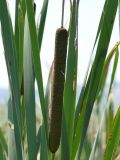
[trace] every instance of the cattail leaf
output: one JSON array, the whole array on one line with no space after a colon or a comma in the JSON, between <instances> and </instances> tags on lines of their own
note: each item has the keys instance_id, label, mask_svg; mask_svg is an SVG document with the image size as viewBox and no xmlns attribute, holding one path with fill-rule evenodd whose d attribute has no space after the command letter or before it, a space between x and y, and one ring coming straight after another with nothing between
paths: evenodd
<instances>
[{"instance_id":1,"label":"cattail leaf","mask_svg":"<svg viewBox=\"0 0 120 160\"><path fill-rule=\"evenodd\" d=\"M28 151L28 155L30 160L36 159L38 157L35 157L36 149L36 119L35 108L36 110L35 101L35 96L34 79L35 79L34 76L33 66L32 55L31 45L30 38L28 22L27 16L27 14L25 18L24 41L24 101L26 116L26 123L27 133Z\"/></svg>"},{"instance_id":2,"label":"cattail leaf","mask_svg":"<svg viewBox=\"0 0 120 160\"><path fill-rule=\"evenodd\" d=\"M0 139L0 158L1 160L5 160L6 159L5 156L4 152L1 141Z\"/></svg>"},{"instance_id":3,"label":"cattail leaf","mask_svg":"<svg viewBox=\"0 0 120 160\"><path fill-rule=\"evenodd\" d=\"M75 15L76 7L76 2L74 1L73 3L71 16L70 27L69 35L68 48L68 57L67 62L66 79L64 93L64 112L66 127L67 138L69 150L69 154L71 153L72 143L73 134L74 124L74 114L75 110L76 92L76 79L77 79L75 69L76 64L76 60L75 58L77 53L75 51L75 47L76 29L76 13Z\"/></svg>"},{"instance_id":4,"label":"cattail leaf","mask_svg":"<svg viewBox=\"0 0 120 160\"><path fill-rule=\"evenodd\" d=\"M110 159L114 159L113 155L119 141L120 133L120 127L117 126L119 126L120 118L120 107L119 107L116 114L114 119L113 124L111 135L109 139L108 140L106 148L103 159L106 160Z\"/></svg>"},{"instance_id":5,"label":"cattail leaf","mask_svg":"<svg viewBox=\"0 0 120 160\"><path fill-rule=\"evenodd\" d=\"M64 159L69 160L70 158L69 147L67 134L66 130L67 126L66 128L66 124L64 112L63 110L62 121L62 125L61 138L61 159Z\"/></svg>"},{"instance_id":6,"label":"cattail leaf","mask_svg":"<svg viewBox=\"0 0 120 160\"><path fill-rule=\"evenodd\" d=\"M95 158L96 149L99 147L99 144L101 140L100 140L102 136L101 132L102 134L102 127L104 123L104 121L106 117L106 115L107 107L105 107L102 113L102 116L100 124L96 134L96 138L95 138L91 152L89 158L89 160L94 160ZM99 151L101 151L100 148ZM100 153L101 155L101 152Z\"/></svg>"},{"instance_id":7,"label":"cattail leaf","mask_svg":"<svg viewBox=\"0 0 120 160\"><path fill-rule=\"evenodd\" d=\"M110 97L109 100L109 105L107 109L106 110L106 125L105 123L106 129L106 140L107 142L107 138L110 136L108 136L112 128L114 116L114 103L112 97ZM108 93L108 95L109 95L109 94Z\"/></svg>"},{"instance_id":8,"label":"cattail leaf","mask_svg":"<svg viewBox=\"0 0 120 160\"><path fill-rule=\"evenodd\" d=\"M44 159L42 160L48 160L48 155L49 155L48 153L48 149L47 140L45 132L45 128L44 124L42 124L41 129L41 136L40 149L40 160Z\"/></svg>"},{"instance_id":9,"label":"cattail leaf","mask_svg":"<svg viewBox=\"0 0 120 160\"><path fill-rule=\"evenodd\" d=\"M53 63L52 61L52 65L51 65L48 77L46 89L45 94L46 108L46 110L48 117L49 120L49 114L51 99L51 84L52 86L51 82L52 84L52 79L53 67Z\"/></svg>"},{"instance_id":10,"label":"cattail leaf","mask_svg":"<svg viewBox=\"0 0 120 160\"><path fill-rule=\"evenodd\" d=\"M74 157L76 146L77 141L81 141L76 138L77 132L79 133L79 137L81 137L83 125L83 121L84 119L83 117L85 112L85 108L86 104L87 96L89 89L91 75L91 71L88 78L88 82L87 83L85 79L84 82L84 83L82 87L83 87L81 91L79 99L77 104L75 121L75 126L73 127L76 127L74 131L74 135L73 140L74 141L72 151L72 157ZM78 129L76 133L76 129L78 125L80 125L79 127L79 131ZM80 156L80 146L79 149L78 155Z\"/></svg>"},{"instance_id":11,"label":"cattail leaf","mask_svg":"<svg viewBox=\"0 0 120 160\"><path fill-rule=\"evenodd\" d=\"M46 18L47 13L48 5L49 0L44 0L43 3L42 9L41 12L41 16L38 30L38 40L39 46L39 50L41 50L42 39L43 37L44 29Z\"/></svg>"},{"instance_id":12,"label":"cattail leaf","mask_svg":"<svg viewBox=\"0 0 120 160\"><path fill-rule=\"evenodd\" d=\"M5 139L3 131L2 131L0 127L0 142L2 146L3 150L4 151L7 156L8 154L8 148L6 139Z\"/></svg>"},{"instance_id":13,"label":"cattail leaf","mask_svg":"<svg viewBox=\"0 0 120 160\"><path fill-rule=\"evenodd\" d=\"M17 55L16 58L17 62L17 66L19 63L18 64L19 60L19 27L18 16L18 12L19 8L18 10L19 6L19 1L21 0L16 0L15 7L15 35L14 33L15 39L16 49L17 53L16 51ZM20 66L18 66L18 67L19 67Z\"/></svg>"},{"instance_id":14,"label":"cattail leaf","mask_svg":"<svg viewBox=\"0 0 120 160\"><path fill-rule=\"evenodd\" d=\"M80 112L82 104L84 98L85 88L85 84L83 84L80 94L76 108L75 114L74 127L74 133L75 135L75 131L77 126L78 119Z\"/></svg>"},{"instance_id":15,"label":"cattail leaf","mask_svg":"<svg viewBox=\"0 0 120 160\"><path fill-rule=\"evenodd\" d=\"M8 100L8 121L10 121L10 123L14 124L13 116L13 112L12 101L12 97L10 96Z\"/></svg>"},{"instance_id":16,"label":"cattail leaf","mask_svg":"<svg viewBox=\"0 0 120 160\"><path fill-rule=\"evenodd\" d=\"M74 135L75 137L76 126L77 128L78 119L82 110L85 106L84 104L86 103L83 103L86 98L85 97L87 96L90 82L91 73L91 71L88 75L89 67L86 72L85 78L82 86L80 94L78 100L75 113L74 128ZM88 78L88 83L87 80L87 76ZM89 63L90 65L90 61L91 61L90 59Z\"/></svg>"},{"instance_id":17,"label":"cattail leaf","mask_svg":"<svg viewBox=\"0 0 120 160\"><path fill-rule=\"evenodd\" d=\"M19 86L21 89L23 74L23 51L24 37L24 21L25 17L24 17L21 5L19 5L18 12L18 19L19 33L19 54L18 58L19 56L18 62L19 76Z\"/></svg>"},{"instance_id":18,"label":"cattail leaf","mask_svg":"<svg viewBox=\"0 0 120 160\"><path fill-rule=\"evenodd\" d=\"M86 160L89 156L90 158L90 153L92 148L92 144L90 139L88 135L87 135L85 139L84 146L83 147L83 151L84 149ZM78 155L78 159L80 159L79 154Z\"/></svg>"},{"instance_id":19,"label":"cattail leaf","mask_svg":"<svg viewBox=\"0 0 120 160\"><path fill-rule=\"evenodd\" d=\"M23 16L25 19L26 9L26 4L25 0L21 0L20 2L20 6L22 10Z\"/></svg>"},{"instance_id":20,"label":"cattail leaf","mask_svg":"<svg viewBox=\"0 0 120 160\"><path fill-rule=\"evenodd\" d=\"M104 19L104 13L107 8L108 2L108 0L106 0L104 6L101 17L100 18L100 22L99 23L97 32L95 40L93 47L93 48L92 52L94 50L96 43L100 34L100 33Z\"/></svg>"},{"instance_id":21,"label":"cattail leaf","mask_svg":"<svg viewBox=\"0 0 120 160\"><path fill-rule=\"evenodd\" d=\"M107 77L109 69L110 63L115 53L116 55L117 53L117 51L116 50L119 44L119 43L118 41L109 53L106 59L105 60L103 69L101 79L99 86L98 93L100 92L101 96L102 96L103 91ZM113 78L111 79L111 84L112 86L113 80L112 80L114 77L114 74L111 78ZM115 58L115 63L118 63L116 61L118 60ZM114 56L116 57L117 56L118 58L118 55ZM114 71L113 73L115 74ZM111 86L109 87L111 88Z\"/></svg>"},{"instance_id":22,"label":"cattail leaf","mask_svg":"<svg viewBox=\"0 0 120 160\"><path fill-rule=\"evenodd\" d=\"M96 97L97 91L98 91L98 87L100 82L100 78L101 76L104 63L107 52L110 39L113 27L114 22L117 9L118 3L118 1L117 0L113 2L112 0L108 0L107 6L104 8L106 8L104 11L104 17L103 22L101 26L101 30L98 42L95 59L93 64L92 69L90 81L91 82L87 82L90 83L87 97L85 107L87 109L84 109L79 117L78 122L79 120L76 131L76 135L74 139L74 153L73 160L75 156L79 145L79 140L80 142L80 149L82 152L82 149L88 126L91 114ZM82 134L78 131L80 131L81 124L79 123L83 122ZM84 119L85 120L80 120L80 119ZM82 113L86 112L85 113L85 114ZM107 27L108 26L110 27Z\"/></svg>"},{"instance_id":23,"label":"cattail leaf","mask_svg":"<svg viewBox=\"0 0 120 160\"><path fill-rule=\"evenodd\" d=\"M117 67L118 63L119 56L119 52L118 47L117 47L115 56L113 68L111 78L110 84L109 93L110 94L112 86L114 80Z\"/></svg>"},{"instance_id":24,"label":"cattail leaf","mask_svg":"<svg viewBox=\"0 0 120 160\"><path fill-rule=\"evenodd\" d=\"M92 61L92 57L94 49L96 45L96 43L98 39L101 29L102 24L103 22L104 14L104 10L105 10L107 5L107 1L106 1L104 6L102 14L100 20L96 36L92 51L91 55L87 69L85 76L84 82L82 86L82 87L78 101L76 108L75 117L74 128L74 132L75 132L77 124L78 119L80 112L82 104L84 98L85 88L89 88L87 84L87 87L84 86L86 86L87 78L88 77L90 77L88 73L89 73L90 67ZM87 95L87 92L86 93Z\"/></svg>"},{"instance_id":25,"label":"cattail leaf","mask_svg":"<svg viewBox=\"0 0 120 160\"><path fill-rule=\"evenodd\" d=\"M38 130L38 132L36 138L36 158L39 151L41 142L41 125Z\"/></svg>"},{"instance_id":26,"label":"cattail leaf","mask_svg":"<svg viewBox=\"0 0 120 160\"><path fill-rule=\"evenodd\" d=\"M13 159L11 160L16 160L17 158L17 152L16 148L17 150L15 143L15 139L13 126L11 126L8 130L8 156L10 160ZM11 146L12 143L12 148Z\"/></svg>"},{"instance_id":27,"label":"cattail leaf","mask_svg":"<svg viewBox=\"0 0 120 160\"><path fill-rule=\"evenodd\" d=\"M26 0L26 7L28 18L28 22L29 26L30 36L32 51L33 64L34 66L35 77L37 81L38 90L40 99L42 112L43 118L45 124L46 136L47 134L47 116L46 109L45 105L46 106L44 94L43 85L42 74L41 65L39 53L39 46L38 42L37 33L35 22L34 12L33 10L32 1L30 0Z\"/></svg>"},{"instance_id":28,"label":"cattail leaf","mask_svg":"<svg viewBox=\"0 0 120 160\"><path fill-rule=\"evenodd\" d=\"M15 136L17 151L17 153L18 159L22 160L22 143L21 139L22 129L22 123L20 109L20 97L19 90L18 73L18 68L17 70L18 65L16 63L16 55L17 57L16 49L13 32L12 25L9 13L8 12L6 0L2 0L1 2L0 0L0 9L1 17L0 15L1 20L1 24L2 36L5 54L5 58L7 66L7 68L9 79L11 90L12 95L12 99L13 105L12 104L13 110L13 116L14 122Z\"/></svg>"},{"instance_id":29,"label":"cattail leaf","mask_svg":"<svg viewBox=\"0 0 120 160\"><path fill-rule=\"evenodd\" d=\"M104 15L104 11L107 5L107 1L106 0L104 7L100 20L97 32L95 40L93 47L91 56L89 62L85 77L84 82L82 86L82 87L78 101L75 114L74 130L75 132L76 128L78 119L80 113L80 109L82 105L82 103L84 96L85 88L87 80L88 75L90 68L92 57L93 52L96 45L96 43L98 39L101 29L101 28L103 21ZM88 89L88 86L87 87Z\"/></svg>"},{"instance_id":30,"label":"cattail leaf","mask_svg":"<svg viewBox=\"0 0 120 160\"><path fill-rule=\"evenodd\" d=\"M89 160L94 160L95 158L95 152L97 148L99 141L100 131L98 129L97 135L94 142L91 152L89 158Z\"/></svg>"},{"instance_id":31,"label":"cattail leaf","mask_svg":"<svg viewBox=\"0 0 120 160\"><path fill-rule=\"evenodd\" d=\"M46 110L48 116L49 105L50 101L50 88L51 82L51 78L52 66L49 73L46 89L45 96L46 106ZM41 126L40 126L37 134L37 138L36 142L37 140L36 145L36 155L38 152L40 147L41 141L41 135L42 131L41 131L43 127ZM45 141L45 140L44 139L44 141Z\"/></svg>"}]
</instances>

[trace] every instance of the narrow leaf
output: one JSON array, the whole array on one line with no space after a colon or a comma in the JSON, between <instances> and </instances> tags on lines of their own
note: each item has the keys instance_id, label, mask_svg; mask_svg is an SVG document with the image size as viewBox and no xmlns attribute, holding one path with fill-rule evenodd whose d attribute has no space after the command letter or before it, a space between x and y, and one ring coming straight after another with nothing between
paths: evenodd
<instances>
[{"instance_id":1,"label":"narrow leaf","mask_svg":"<svg viewBox=\"0 0 120 160\"><path fill-rule=\"evenodd\" d=\"M116 115L113 122L113 126L110 138L109 137L105 152L103 159L106 160L110 159L114 159L113 154L116 148L119 141L120 133L120 127L117 126L119 126L120 118L120 106L117 111Z\"/></svg>"}]
</instances>

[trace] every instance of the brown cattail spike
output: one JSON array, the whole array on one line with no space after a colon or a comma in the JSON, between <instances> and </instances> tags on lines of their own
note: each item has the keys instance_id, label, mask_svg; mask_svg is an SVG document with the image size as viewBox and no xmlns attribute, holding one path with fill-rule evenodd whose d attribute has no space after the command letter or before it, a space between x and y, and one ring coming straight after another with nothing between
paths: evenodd
<instances>
[{"instance_id":1,"label":"brown cattail spike","mask_svg":"<svg viewBox=\"0 0 120 160\"><path fill-rule=\"evenodd\" d=\"M59 28L56 32L55 45L54 66L54 72L52 88L51 101L51 118L50 125L49 140L49 144L50 150L53 154L54 153L56 152L58 148L60 143L61 127L62 116L63 98L64 85L65 77L65 70L66 62L67 44L68 34L67 30L63 28Z\"/></svg>"}]
</instances>

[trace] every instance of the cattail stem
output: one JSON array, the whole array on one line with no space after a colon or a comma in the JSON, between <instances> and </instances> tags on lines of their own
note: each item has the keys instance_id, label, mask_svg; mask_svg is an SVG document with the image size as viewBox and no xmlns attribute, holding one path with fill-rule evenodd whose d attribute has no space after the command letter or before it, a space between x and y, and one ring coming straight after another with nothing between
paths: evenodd
<instances>
[{"instance_id":1,"label":"cattail stem","mask_svg":"<svg viewBox=\"0 0 120 160\"><path fill-rule=\"evenodd\" d=\"M63 0L62 3L62 14L61 23L61 27L63 27L64 19L64 10L65 0Z\"/></svg>"},{"instance_id":2,"label":"cattail stem","mask_svg":"<svg viewBox=\"0 0 120 160\"><path fill-rule=\"evenodd\" d=\"M55 160L55 153L52 153L52 160Z\"/></svg>"}]
</instances>

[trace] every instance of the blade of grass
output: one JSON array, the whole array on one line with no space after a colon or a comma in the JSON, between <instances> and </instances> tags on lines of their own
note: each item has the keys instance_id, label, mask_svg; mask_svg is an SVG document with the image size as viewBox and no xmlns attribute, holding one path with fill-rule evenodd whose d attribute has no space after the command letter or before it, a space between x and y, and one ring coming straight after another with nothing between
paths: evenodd
<instances>
[{"instance_id":1,"label":"blade of grass","mask_svg":"<svg viewBox=\"0 0 120 160\"><path fill-rule=\"evenodd\" d=\"M51 78L52 66L52 64L49 72L47 84L46 89L45 95L46 107L45 105L46 108L46 112L48 116L49 109L50 97L50 92ZM36 154L37 154L39 150L41 142L41 138L42 128L44 127L40 126L37 134L37 145L36 149L37 147L36 151L37 149ZM43 140L46 141L48 140ZM46 138L45 136L44 138Z\"/></svg>"},{"instance_id":2,"label":"blade of grass","mask_svg":"<svg viewBox=\"0 0 120 160\"><path fill-rule=\"evenodd\" d=\"M13 126L12 124L8 129L8 158L11 160L16 160L17 158L17 152L15 142L15 138ZM12 144L14 145L11 145Z\"/></svg>"},{"instance_id":3,"label":"blade of grass","mask_svg":"<svg viewBox=\"0 0 120 160\"><path fill-rule=\"evenodd\" d=\"M21 117L19 109L20 107L19 93L18 82L17 70L16 67L17 69L16 58L16 51L15 46L13 33L11 20L7 9L7 4L5 0L3 4L1 0L1 23L2 35L4 48L5 52L4 51L5 55L6 61L9 71L10 81L11 81L14 88L13 89L15 90L16 94L14 93L15 98L17 102L16 101L17 105L17 111L19 122L19 126L21 129ZM10 51L11 49L11 53ZM16 84L16 88L15 86Z\"/></svg>"},{"instance_id":4,"label":"blade of grass","mask_svg":"<svg viewBox=\"0 0 120 160\"><path fill-rule=\"evenodd\" d=\"M99 143L100 136L102 131L102 127L106 114L105 115L107 108L106 106L103 111L101 120L100 125L97 131L96 138L95 138L93 146L89 157L89 160L94 160L95 158L95 153Z\"/></svg>"},{"instance_id":5,"label":"blade of grass","mask_svg":"<svg viewBox=\"0 0 120 160\"><path fill-rule=\"evenodd\" d=\"M24 102L26 114L26 118L27 134L28 150L28 154L29 160L37 159L37 157L35 157L36 153L36 119L35 108L36 110L35 101L35 96L34 79L35 79L34 75L33 66L32 55L31 46L29 30L27 15L26 15L25 19L24 40Z\"/></svg>"},{"instance_id":6,"label":"blade of grass","mask_svg":"<svg viewBox=\"0 0 120 160\"><path fill-rule=\"evenodd\" d=\"M18 67L20 66L18 65L19 63L18 64L19 60L19 30L18 17L18 10L19 4L19 0L16 0L15 5L15 36L14 34L15 38L15 41L17 54L16 58Z\"/></svg>"},{"instance_id":7,"label":"blade of grass","mask_svg":"<svg viewBox=\"0 0 120 160\"><path fill-rule=\"evenodd\" d=\"M100 20L98 27L98 28L95 40L92 51L91 55L87 69L86 74L83 85L81 91L78 102L77 106L76 115L75 117L78 117L77 113L78 115L80 112L79 108L80 110L79 106L82 106L78 104L82 101L82 97L84 96L82 96L84 92L85 88L85 86L87 79L88 75L90 68L89 70L91 62L94 49L97 41L100 34L101 28L103 21L104 15L104 11L106 8L108 1L105 1L104 9L103 10ZM77 123L77 119L76 121L75 125Z\"/></svg>"},{"instance_id":8,"label":"blade of grass","mask_svg":"<svg viewBox=\"0 0 120 160\"><path fill-rule=\"evenodd\" d=\"M93 59L90 58L89 62L85 76L83 84L81 90L77 104L75 112L74 128L74 135L75 137L76 126L77 128L78 119L80 115L80 113L83 107L83 103L85 98L88 93L89 86L89 82L88 84L87 81L90 82L91 72L89 73L91 61Z\"/></svg>"},{"instance_id":9,"label":"blade of grass","mask_svg":"<svg viewBox=\"0 0 120 160\"><path fill-rule=\"evenodd\" d=\"M13 112L12 101L12 97L10 96L8 100L8 105L7 103L8 107L8 121L10 121L10 123L14 124L13 116Z\"/></svg>"},{"instance_id":10,"label":"blade of grass","mask_svg":"<svg viewBox=\"0 0 120 160\"><path fill-rule=\"evenodd\" d=\"M8 12L6 0L1 0L3 1L0 1L1 20L1 24L2 34L4 48L5 52L5 56L7 67L9 77L9 81L10 83L12 96L13 108L14 127L15 129L15 138L16 142L17 152L18 159L22 160L22 143L21 139L22 131L22 125L20 109L20 97L19 90L18 75L17 71L16 56L16 51L14 39L13 33L11 20Z\"/></svg>"},{"instance_id":11,"label":"blade of grass","mask_svg":"<svg viewBox=\"0 0 120 160\"><path fill-rule=\"evenodd\" d=\"M90 68L90 67L92 60L93 52L97 41L100 34L101 28L103 21L104 15L104 11L106 8L108 2L106 0L104 7L100 20L97 32L95 40L92 51L89 62L86 73L84 81L80 94L76 109L75 116L75 123L74 127L75 125L74 131L76 128L76 127L78 119L80 112L80 108L82 107L80 107L82 103L84 96L83 96L85 91L85 87L87 80L88 75Z\"/></svg>"},{"instance_id":12,"label":"blade of grass","mask_svg":"<svg viewBox=\"0 0 120 160\"><path fill-rule=\"evenodd\" d=\"M83 87L81 91L81 92L78 103L77 104L75 119L75 124L76 128L73 129L75 129L74 131L73 144L72 156L74 156L74 151L75 153L76 146L74 146L74 144L78 143L74 141L74 140L78 141L79 140L74 138L76 137L76 129L78 125L78 121L79 123L79 130L77 130L78 134L79 132L79 137L81 137L83 125L83 119L84 121L83 117L85 112L85 108L87 97L88 92L90 83L91 73L91 71L88 78L88 82L87 83L85 78L84 83L82 87ZM80 153L80 148L79 151Z\"/></svg>"},{"instance_id":13,"label":"blade of grass","mask_svg":"<svg viewBox=\"0 0 120 160\"><path fill-rule=\"evenodd\" d=\"M107 107L106 112L105 123L106 121L105 125L106 129L105 127L106 131L106 142L108 137L109 139L109 136L108 136L111 130L113 124L114 114L114 103L111 97L110 99L109 102L110 100L108 108Z\"/></svg>"},{"instance_id":14,"label":"blade of grass","mask_svg":"<svg viewBox=\"0 0 120 160\"><path fill-rule=\"evenodd\" d=\"M41 14L40 22L38 30L38 39L39 47L39 51L41 51L41 47L42 41L44 30L46 18L47 13L48 5L49 0L44 0L43 3Z\"/></svg>"},{"instance_id":15,"label":"blade of grass","mask_svg":"<svg viewBox=\"0 0 120 160\"><path fill-rule=\"evenodd\" d=\"M32 50L32 54L34 67L35 75L37 82L39 94L41 105L42 112L43 118L45 124L46 136L47 134L47 118L46 107L45 109L46 104L44 96L43 84L42 75L41 65L39 53L39 46L38 41L36 28L35 23L34 13L33 9L32 2L31 0L26 0L26 6L28 18L29 29L30 31L30 37Z\"/></svg>"},{"instance_id":16,"label":"blade of grass","mask_svg":"<svg viewBox=\"0 0 120 160\"><path fill-rule=\"evenodd\" d=\"M88 134L85 139L84 148L83 147L86 157L87 160L90 155L90 153L92 146L91 140L90 139ZM79 154L78 155L78 159L80 159Z\"/></svg>"},{"instance_id":17,"label":"blade of grass","mask_svg":"<svg viewBox=\"0 0 120 160\"><path fill-rule=\"evenodd\" d=\"M50 103L51 99L50 97L51 95L51 78L53 70L53 63L52 61L52 65L51 65L49 73L48 78L46 89L45 95L46 107L47 116L49 113L49 108L50 110L49 106L51 102Z\"/></svg>"},{"instance_id":18,"label":"blade of grass","mask_svg":"<svg viewBox=\"0 0 120 160\"><path fill-rule=\"evenodd\" d=\"M91 153L89 157L89 160L94 160L95 158L95 152L97 148L99 142L100 130L98 130L96 138L93 145Z\"/></svg>"},{"instance_id":19,"label":"blade of grass","mask_svg":"<svg viewBox=\"0 0 120 160\"><path fill-rule=\"evenodd\" d=\"M81 150L84 142L85 137L89 122L93 106L94 102L95 101L98 88L103 67L103 66L105 59L109 43L112 31L113 26L116 13L118 4L118 2L117 0L113 2L112 0L108 0L108 3L105 11L104 12L104 19L103 23L101 27L101 32L99 38L98 45L95 58L93 65L92 70L90 81L89 91L88 92L87 99L85 107L87 109L85 109L81 112L85 111L85 115L83 114L80 116L78 121L80 121L77 126L76 135L74 141L74 146L72 147L76 147L74 149L73 156L73 160L76 154L77 150L77 149L79 145L79 137L81 140L80 142ZM82 121L84 125L83 124L82 135L79 132L81 125L81 121ZM79 119L84 119L84 121ZM80 134L81 136L81 138L80 137Z\"/></svg>"},{"instance_id":20,"label":"blade of grass","mask_svg":"<svg viewBox=\"0 0 120 160\"><path fill-rule=\"evenodd\" d=\"M98 91L99 79L100 77L102 72L102 68L104 63L107 52L108 47L112 31L113 26L116 13L117 9L118 2L116 1L114 4L112 1L108 1L108 7L106 8L104 20L98 44L98 46L95 59L92 70L92 77L90 83L90 87L89 89L87 102L86 107L84 122L84 126L81 139L81 150L84 140L85 134L87 130L88 125L93 106L96 97L97 89ZM112 6L111 8L112 2L114 6ZM108 28L108 23L109 25L109 31ZM107 40L105 41L103 43L103 40ZM109 23L108 21L109 18ZM107 36L106 34L107 31ZM99 72L99 76L98 74ZM97 83L94 83L95 82Z\"/></svg>"},{"instance_id":21,"label":"blade of grass","mask_svg":"<svg viewBox=\"0 0 120 160\"><path fill-rule=\"evenodd\" d=\"M109 53L105 61L103 69L101 78L99 86L98 93L101 92L100 94L101 94L102 97L104 87L105 85L106 80L109 69L110 63L114 55L115 53L116 55L116 50L118 47L119 43L118 41Z\"/></svg>"},{"instance_id":22,"label":"blade of grass","mask_svg":"<svg viewBox=\"0 0 120 160\"><path fill-rule=\"evenodd\" d=\"M76 7L76 3L74 0L72 8L71 21L69 36L69 40L68 57L67 64L66 79L64 93L64 108L63 106L65 116L66 128L67 135L69 148L69 153L71 153L72 141L73 136L74 118L75 107L76 93L76 75L75 62L76 62L75 58L77 53L75 51L75 46L76 28L76 17L75 13Z\"/></svg>"},{"instance_id":23,"label":"blade of grass","mask_svg":"<svg viewBox=\"0 0 120 160\"><path fill-rule=\"evenodd\" d=\"M117 67L118 63L119 55L119 51L117 47L116 52L114 62L112 73L111 80L110 84L109 93L110 94L112 86L114 80Z\"/></svg>"},{"instance_id":24,"label":"blade of grass","mask_svg":"<svg viewBox=\"0 0 120 160\"><path fill-rule=\"evenodd\" d=\"M1 129L0 127L0 141L2 145L3 151L5 151L6 155L8 155L8 148L6 140L4 136L4 134L2 130Z\"/></svg>"},{"instance_id":25,"label":"blade of grass","mask_svg":"<svg viewBox=\"0 0 120 160\"><path fill-rule=\"evenodd\" d=\"M61 137L61 159L64 159L69 160L70 158L69 147L68 143L68 139L66 130L67 126L66 128L66 124L64 112L63 110L62 120L62 124Z\"/></svg>"},{"instance_id":26,"label":"blade of grass","mask_svg":"<svg viewBox=\"0 0 120 160\"><path fill-rule=\"evenodd\" d=\"M0 158L1 160L5 160L5 157L2 145L1 140L0 143Z\"/></svg>"},{"instance_id":27,"label":"blade of grass","mask_svg":"<svg viewBox=\"0 0 120 160\"><path fill-rule=\"evenodd\" d=\"M36 156L35 156L36 158L39 151L41 142L41 126L40 126L37 134L36 141Z\"/></svg>"},{"instance_id":28,"label":"blade of grass","mask_svg":"<svg viewBox=\"0 0 120 160\"><path fill-rule=\"evenodd\" d=\"M21 10L22 8L23 17L25 17L26 11L26 4L25 0L21 0L20 2Z\"/></svg>"},{"instance_id":29,"label":"blade of grass","mask_svg":"<svg viewBox=\"0 0 120 160\"><path fill-rule=\"evenodd\" d=\"M19 5L18 14L18 19L19 33L19 57L18 61L19 73L19 87L21 88L22 79L23 73L23 49L24 35L24 19L25 19L23 11L21 5Z\"/></svg>"},{"instance_id":30,"label":"blade of grass","mask_svg":"<svg viewBox=\"0 0 120 160\"><path fill-rule=\"evenodd\" d=\"M108 0L106 0L104 6L100 20L98 27L98 28L95 40L93 47L93 48L92 52L94 50L95 46L101 31L102 26L104 19L104 13L107 8L108 2Z\"/></svg>"},{"instance_id":31,"label":"blade of grass","mask_svg":"<svg viewBox=\"0 0 120 160\"><path fill-rule=\"evenodd\" d=\"M40 151L40 160L44 159L42 160L48 160L48 151L47 140L45 132L45 128L44 123L41 128L41 138Z\"/></svg>"},{"instance_id":32,"label":"blade of grass","mask_svg":"<svg viewBox=\"0 0 120 160\"><path fill-rule=\"evenodd\" d=\"M112 136L113 137L109 138L106 148L105 153L103 159L106 160L110 159L114 159L113 154L117 145L119 141L120 129L120 127L117 126L119 126L120 118L120 107L119 107L116 114L115 119L114 117L112 132L111 131L112 135Z\"/></svg>"}]
</instances>

